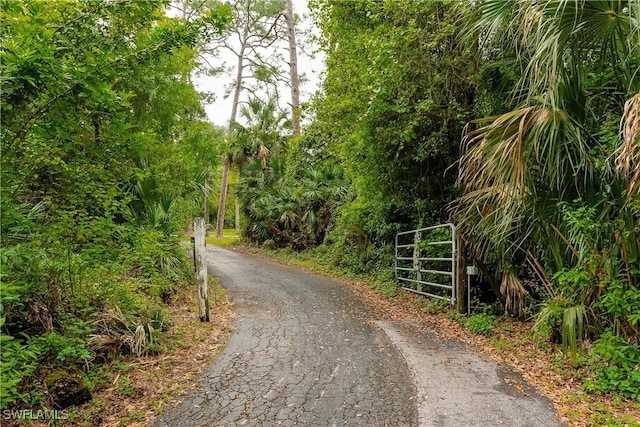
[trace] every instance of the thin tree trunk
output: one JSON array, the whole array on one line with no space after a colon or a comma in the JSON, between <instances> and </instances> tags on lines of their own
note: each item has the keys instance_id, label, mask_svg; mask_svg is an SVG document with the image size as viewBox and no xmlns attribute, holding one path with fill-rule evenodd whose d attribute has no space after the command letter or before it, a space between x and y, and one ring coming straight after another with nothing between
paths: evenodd
<instances>
[{"instance_id":1,"label":"thin tree trunk","mask_svg":"<svg viewBox=\"0 0 640 427\"><path fill-rule=\"evenodd\" d=\"M244 62L244 45L240 51L238 55L238 60L236 77L234 85L234 91L233 98L232 107L229 125L230 130L232 126L232 123L236 121L238 107L240 95L242 87L243 72Z\"/></svg>"},{"instance_id":2,"label":"thin tree trunk","mask_svg":"<svg viewBox=\"0 0 640 427\"><path fill-rule=\"evenodd\" d=\"M468 283L467 284L468 279L466 270L467 266L467 262L465 248L465 243L462 237L458 236L457 239L457 250L456 283L456 308L459 313L466 314L469 305L467 289Z\"/></svg>"},{"instance_id":3,"label":"thin tree trunk","mask_svg":"<svg viewBox=\"0 0 640 427\"><path fill-rule=\"evenodd\" d=\"M228 185L228 178L230 167L230 160L226 159L224 162L223 174L221 182L220 196L219 201L216 228L216 237L219 238L223 237L224 218L226 207L226 200ZM238 56L238 61L236 79L234 86L234 91L231 115L228 128L229 134L236 119L240 94L242 86L242 74L244 63L244 47L243 45Z\"/></svg>"},{"instance_id":4,"label":"thin tree trunk","mask_svg":"<svg viewBox=\"0 0 640 427\"><path fill-rule=\"evenodd\" d=\"M300 111L299 88L299 81L297 63L297 47L295 35L294 18L292 0L286 0L286 8L285 19L287 26L290 60L289 58L290 76L291 97L292 119L292 135L294 138L300 135Z\"/></svg>"},{"instance_id":5,"label":"thin tree trunk","mask_svg":"<svg viewBox=\"0 0 640 427\"><path fill-rule=\"evenodd\" d=\"M236 233L239 234L240 234L240 206L238 201L236 199L235 208L235 225Z\"/></svg>"},{"instance_id":6,"label":"thin tree trunk","mask_svg":"<svg viewBox=\"0 0 640 427\"><path fill-rule=\"evenodd\" d=\"M225 159L224 163L222 180L221 181L221 188L218 209L217 221L216 226L216 237L219 238L223 237L224 219L227 192L228 182L228 178L230 166L229 161Z\"/></svg>"},{"instance_id":7,"label":"thin tree trunk","mask_svg":"<svg viewBox=\"0 0 640 427\"><path fill-rule=\"evenodd\" d=\"M204 197L204 213L205 227L209 224L210 218L209 219L210 214L209 209L209 196L210 186L209 179L209 175L208 172L205 180Z\"/></svg>"}]
</instances>

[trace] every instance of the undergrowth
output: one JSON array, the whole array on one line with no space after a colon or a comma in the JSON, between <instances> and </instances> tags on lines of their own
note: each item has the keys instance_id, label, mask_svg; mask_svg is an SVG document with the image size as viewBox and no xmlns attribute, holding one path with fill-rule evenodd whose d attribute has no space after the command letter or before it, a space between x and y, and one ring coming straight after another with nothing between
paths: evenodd
<instances>
[{"instance_id":1,"label":"undergrowth","mask_svg":"<svg viewBox=\"0 0 640 427\"><path fill-rule=\"evenodd\" d=\"M0 249L2 260L2 277L0 293L0 341L2 345L0 383L0 409L14 408L31 409L72 406L88 399L92 390L99 382L101 366L122 355L135 357L162 352L162 334L171 327L167 309L178 289L191 283L192 268L177 237L152 229L122 228L114 237L110 252L93 245L74 246L70 241L47 242L47 235L33 235L34 239ZM65 390L58 384L69 384Z\"/></svg>"}]
</instances>

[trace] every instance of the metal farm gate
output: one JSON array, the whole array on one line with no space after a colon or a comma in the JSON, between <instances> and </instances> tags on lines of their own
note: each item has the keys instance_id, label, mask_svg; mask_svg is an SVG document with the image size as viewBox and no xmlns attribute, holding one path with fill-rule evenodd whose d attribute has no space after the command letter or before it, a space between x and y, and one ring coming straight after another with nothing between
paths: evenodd
<instances>
[{"instance_id":1,"label":"metal farm gate","mask_svg":"<svg viewBox=\"0 0 640 427\"><path fill-rule=\"evenodd\" d=\"M395 268L397 280L403 282L403 288L416 293L439 299L448 300L452 305L456 303L456 257L457 253L456 242L456 227L452 224L444 224L405 232L396 234L395 253L396 263Z\"/></svg>"}]
</instances>

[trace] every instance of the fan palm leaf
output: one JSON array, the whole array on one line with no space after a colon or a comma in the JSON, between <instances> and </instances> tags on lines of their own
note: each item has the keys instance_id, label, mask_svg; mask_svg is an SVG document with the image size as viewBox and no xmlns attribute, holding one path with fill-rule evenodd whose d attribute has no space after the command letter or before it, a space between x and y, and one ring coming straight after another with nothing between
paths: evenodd
<instances>
[{"instance_id":1,"label":"fan palm leaf","mask_svg":"<svg viewBox=\"0 0 640 427\"><path fill-rule=\"evenodd\" d=\"M519 80L512 93L512 111L471 122L464 132L458 179L464 193L453 205L455 218L477 257L504 266L520 252L540 260L551 271L557 271L580 262L585 249L558 208L564 203L585 199L587 207L596 207L608 185L611 167L597 163L608 142L601 139L604 114L619 109L627 96L621 126L621 138L615 156L617 171L627 183L627 202L640 196L640 60L640 6L637 1L615 0L485 0L479 4L479 17L474 27L481 54L493 57L499 50L498 59L505 60L503 52L512 52ZM519 308L524 296L515 277L505 272L502 291L513 293L512 309ZM579 328L584 312L577 309L566 311L568 322ZM602 218L607 218L611 208L603 205ZM628 239L633 243L624 247L633 249L636 239ZM569 342L576 342L567 329ZM590 242L591 247L599 247L599 242Z\"/></svg>"},{"instance_id":2,"label":"fan palm leaf","mask_svg":"<svg viewBox=\"0 0 640 427\"><path fill-rule=\"evenodd\" d=\"M521 62L526 64L520 84L530 99L556 86L562 78L563 69L569 63L590 67L617 64L621 71L633 69L634 56L629 54L640 45L637 32L640 9L636 1L624 0L522 0L516 2L507 0L486 0L480 4L480 17L475 26L475 30L489 36L482 38L484 46L495 41L512 47ZM623 71L620 76L627 79L638 79Z\"/></svg>"}]
</instances>

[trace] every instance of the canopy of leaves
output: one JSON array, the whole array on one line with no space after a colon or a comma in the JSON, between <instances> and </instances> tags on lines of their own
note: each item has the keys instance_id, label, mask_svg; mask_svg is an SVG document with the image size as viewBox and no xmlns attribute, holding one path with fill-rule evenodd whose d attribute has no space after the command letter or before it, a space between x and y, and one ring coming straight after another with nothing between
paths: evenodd
<instances>
[{"instance_id":1,"label":"canopy of leaves","mask_svg":"<svg viewBox=\"0 0 640 427\"><path fill-rule=\"evenodd\" d=\"M471 118L476 82L474 46L460 41L456 36L461 30L462 20L469 12L469 5L438 1L372 1L350 2L319 1L311 3L323 33L322 43L327 55L327 67L322 96L314 103L317 119L314 126L322 128L328 141L328 149L339 158L352 182L357 198L342 210L344 226L357 225L379 242L390 242L396 230L409 224L442 222L446 214L442 208L456 196L453 173L446 170L457 158L460 133L466 121Z\"/></svg>"},{"instance_id":2,"label":"canopy of leaves","mask_svg":"<svg viewBox=\"0 0 640 427\"><path fill-rule=\"evenodd\" d=\"M313 161L335 159L343 166L353 195L339 209L335 234L347 242L368 241L381 248L390 246L394 232L449 221L455 221L468 244L469 255L483 267L483 273L510 312L526 317L535 298L567 310L558 318L546 317L553 329L570 337L566 341L572 349L580 338L579 326L587 322L583 332L597 335L610 326L633 342L639 340L637 312L640 235L638 211L639 166L638 97L640 81L640 10L634 1L485 0L480 2L422 1L370 1L348 2L319 0L309 3L322 32L321 41L327 64L322 90L313 103L316 118L302 140Z\"/></svg>"},{"instance_id":3,"label":"canopy of leaves","mask_svg":"<svg viewBox=\"0 0 640 427\"><path fill-rule=\"evenodd\" d=\"M134 347L126 336L138 330L136 326L161 320L161 301L167 290L188 278L188 267L176 233L184 228L184 219L196 211L201 172L217 158L214 142L222 136L202 119L204 114L189 76L195 65L195 41L218 34L227 18L224 8L190 23L164 16L167 1L145 2L125 0L105 2L79 1L3 1L1 10L2 50L1 128L2 150L1 225L2 249L1 299L2 353L2 384L2 408L22 401L36 405L42 403L42 380L34 368L41 364L59 364L68 369L91 362L99 354L89 350L89 336L121 332L121 336L110 337L136 354L143 350L140 338ZM151 340L158 324L140 329Z\"/></svg>"}]
</instances>

